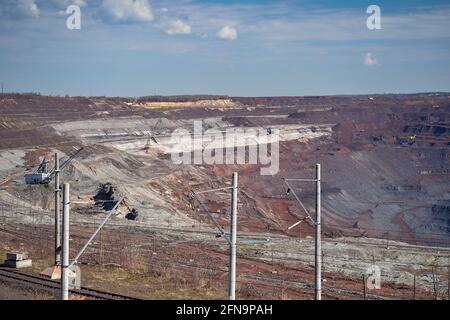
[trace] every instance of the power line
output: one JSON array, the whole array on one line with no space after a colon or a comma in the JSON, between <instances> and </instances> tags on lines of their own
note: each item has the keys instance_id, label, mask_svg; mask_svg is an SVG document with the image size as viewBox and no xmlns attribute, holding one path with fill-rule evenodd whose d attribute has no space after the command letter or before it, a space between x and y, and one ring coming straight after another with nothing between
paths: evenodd
<instances>
[{"instance_id":1,"label":"power line","mask_svg":"<svg viewBox=\"0 0 450 320\"><path fill-rule=\"evenodd\" d=\"M445 244L450 243L450 240L443 233L427 232L422 232L414 231L413 235L424 235L429 237L414 238L400 237L379 238L382 239L396 241L416 241L414 242L432 241ZM353 232L358 232L362 233L368 231L372 231L383 232L385 237L386 237L392 234L397 234L401 235L406 233L400 230L381 228L365 227L359 228L355 228L351 226L345 226L337 224L325 223L322 224L326 228L335 228L339 230L345 230ZM13 218L13 216L20 215L26 217L34 218L42 224L45 220L43 216L51 220L54 219L54 216L44 211L33 209L32 215L28 210L29 208L23 206L19 206L20 208L27 209L22 211L15 210L5 218ZM160 230L173 230L181 233L200 234L214 234L213 232L207 231L188 230L179 228L169 228L147 223L141 223L140 227L145 228L152 228ZM81 221L78 223L86 223L93 224L101 222L101 218L92 217L90 222L85 222ZM123 225L116 221L111 221L110 224L121 228ZM291 223L293 221L279 218L279 220ZM209 212L206 207L202 207L207 212Z\"/></svg>"},{"instance_id":2,"label":"power line","mask_svg":"<svg viewBox=\"0 0 450 320\"><path fill-rule=\"evenodd\" d=\"M199 270L197 269L208 270L218 272L226 272L226 268L220 268L216 267L212 268L206 268L199 265L198 264L186 263L185 260L179 261L178 259L173 261L173 256L166 259L156 258L151 258L150 262L152 266L154 266L153 261L159 261L166 264L167 267L174 267L174 265L181 267L182 264L184 268ZM374 260L373 259L351 258L344 259L340 259L346 261L350 260L357 261L367 261L373 264ZM301 259L293 259L294 261L301 262L305 264L309 264L312 262L307 260ZM391 261L383 261L380 263L389 264L402 265L399 263L395 263ZM276 279L264 277L263 281L265 281L268 283ZM323 257L330 258L340 257L339 256L327 255L326 253ZM422 266L427 267L433 267L437 265L429 265L421 264ZM118 253L118 255L122 251L118 248L114 251ZM287 280L283 279L282 281L287 282L295 282L291 280ZM275 258L278 260L283 261L283 258ZM413 263L412 263L408 265L418 265ZM326 292L328 288L323 288ZM266 250L267 254L271 251ZM377 264L379 260L375 259ZM149 252L149 250L145 250L145 252ZM388 276L386 279L390 279ZM338 289L341 290L346 290L344 289ZM284 253L281 251L276 251L280 252ZM109 251L112 252L112 250ZM405 263L402 264L405 265Z\"/></svg>"}]
</instances>

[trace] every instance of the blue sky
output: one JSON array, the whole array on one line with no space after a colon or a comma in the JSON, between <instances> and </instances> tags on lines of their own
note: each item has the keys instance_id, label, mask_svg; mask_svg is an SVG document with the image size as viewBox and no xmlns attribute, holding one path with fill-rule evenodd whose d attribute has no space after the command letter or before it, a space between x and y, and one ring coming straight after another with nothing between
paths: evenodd
<instances>
[{"instance_id":1,"label":"blue sky","mask_svg":"<svg viewBox=\"0 0 450 320\"><path fill-rule=\"evenodd\" d=\"M50 94L126 96L188 94L225 94L235 96L309 95L450 91L450 1L367 1L353 0L331 1L290 1L134 0L2 0L0 4L0 79L8 91ZM75 3L81 7L81 30L66 29L66 7ZM366 27L367 7L373 3L381 8L381 30L370 30Z\"/></svg>"}]
</instances>

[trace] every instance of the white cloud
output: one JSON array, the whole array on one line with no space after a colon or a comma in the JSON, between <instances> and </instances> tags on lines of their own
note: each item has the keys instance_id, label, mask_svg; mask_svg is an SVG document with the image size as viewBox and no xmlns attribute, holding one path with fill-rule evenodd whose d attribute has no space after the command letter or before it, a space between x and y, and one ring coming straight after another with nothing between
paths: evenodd
<instances>
[{"instance_id":1,"label":"white cloud","mask_svg":"<svg viewBox=\"0 0 450 320\"><path fill-rule=\"evenodd\" d=\"M14 19L27 18L31 17L35 18L40 16L40 10L36 4L35 0L3 0L0 6L0 17L10 18Z\"/></svg>"},{"instance_id":2,"label":"white cloud","mask_svg":"<svg viewBox=\"0 0 450 320\"><path fill-rule=\"evenodd\" d=\"M367 52L364 58L364 65L369 66L373 66L378 65L378 61L374 58L371 52Z\"/></svg>"},{"instance_id":3,"label":"white cloud","mask_svg":"<svg viewBox=\"0 0 450 320\"><path fill-rule=\"evenodd\" d=\"M145 22L152 21L154 17L148 0L103 0L101 7L105 16L115 22Z\"/></svg>"},{"instance_id":4,"label":"white cloud","mask_svg":"<svg viewBox=\"0 0 450 320\"><path fill-rule=\"evenodd\" d=\"M40 11L36 4L34 0L18 0L18 8L31 17L39 17L40 13Z\"/></svg>"},{"instance_id":5,"label":"white cloud","mask_svg":"<svg viewBox=\"0 0 450 320\"><path fill-rule=\"evenodd\" d=\"M49 2L55 6L62 9L66 9L68 6L72 5L76 5L80 7L83 7L87 5L87 0L48 0L45 2Z\"/></svg>"},{"instance_id":6,"label":"white cloud","mask_svg":"<svg viewBox=\"0 0 450 320\"><path fill-rule=\"evenodd\" d=\"M166 33L170 35L185 34L190 34L191 32L191 26L181 20L176 20L171 23L169 29L166 30Z\"/></svg>"},{"instance_id":7,"label":"white cloud","mask_svg":"<svg viewBox=\"0 0 450 320\"><path fill-rule=\"evenodd\" d=\"M218 37L222 39L231 40L235 40L238 38L238 34L236 29L232 27L228 26L224 26L218 33Z\"/></svg>"},{"instance_id":8,"label":"white cloud","mask_svg":"<svg viewBox=\"0 0 450 320\"><path fill-rule=\"evenodd\" d=\"M86 4L86 0L76 0L72 3L75 5L77 5L81 7L86 6L87 2Z\"/></svg>"}]
</instances>

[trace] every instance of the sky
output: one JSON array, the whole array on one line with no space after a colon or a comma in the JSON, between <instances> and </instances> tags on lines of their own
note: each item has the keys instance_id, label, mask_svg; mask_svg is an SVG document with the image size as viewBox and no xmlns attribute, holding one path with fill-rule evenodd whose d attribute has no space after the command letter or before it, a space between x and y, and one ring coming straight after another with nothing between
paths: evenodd
<instances>
[{"instance_id":1,"label":"sky","mask_svg":"<svg viewBox=\"0 0 450 320\"><path fill-rule=\"evenodd\" d=\"M340 94L402 93L441 91L450 91L450 1L426 0L393 0L368 2L359 0L322 1L212 0L0 0L0 77L6 92L37 92L48 95L123 96L198 94L215 94L235 96L327 95ZM366 21L371 15L366 9L371 5L377 5L381 11L381 29L368 29ZM66 24L73 12L65 12L71 4L80 7L80 29L69 29Z\"/></svg>"}]
</instances>

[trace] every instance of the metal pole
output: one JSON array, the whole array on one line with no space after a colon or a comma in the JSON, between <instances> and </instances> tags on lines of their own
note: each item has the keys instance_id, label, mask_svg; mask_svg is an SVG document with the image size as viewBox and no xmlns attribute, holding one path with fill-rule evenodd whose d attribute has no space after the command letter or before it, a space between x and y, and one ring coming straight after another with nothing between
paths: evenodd
<instances>
[{"instance_id":1,"label":"metal pole","mask_svg":"<svg viewBox=\"0 0 450 320\"><path fill-rule=\"evenodd\" d=\"M437 292L437 276L436 278L437 271L435 267L433 265L432 269L433 281L434 298L434 300L437 300L438 295Z\"/></svg>"},{"instance_id":2,"label":"metal pole","mask_svg":"<svg viewBox=\"0 0 450 320\"><path fill-rule=\"evenodd\" d=\"M363 299L366 300L367 300L366 293L366 282L365 275L364 273L362 277L363 285Z\"/></svg>"},{"instance_id":3,"label":"metal pole","mask_svg":"<svg viewBox=\"0 0 450 320\"><path fill-rule=\"evenodd\" d=\"M77 264L79 259L88 247L92 242L103 227L109 219L115 212L123 200L124 199L123 197L119 199L119 200L111 210L99 226L94 232L90 238L78 253L73 261L67 266L70 268Z\"/></svg>"},{"instance_id":4,"label":"metal pole","mask_svg":"<svg viewBox=\"0 0 450 320\"><path fill-rule=\"evenodd\" d=\"M272 271L273 273L275 269L274 266L274 250L272 246Z\"/></svg>"},{"instance_id":5,"label":"metal pole","mask_svg":"<svg viewBox=\"0 0 450 320\"><path fill-rule=\"evenodd\" d=\"M100 264L103 269L103 243L102 230L100 230Z\"/></svg>"},{"instance_id":6,"label":"metal pole","mask_svg":"<svg viewBox=\"0 0 450 320\"><path fill-rule=\"evenodd\" d=\"M55 256L55 265L60 265L61 261L60 251L61 249L60 220L60 176L59 157L58 153L55 153L55 227L55 246L54 250Z\"/></svg>"},{"instance_id":7,"label":"metal pole","mask_svg":"<svg viewBox=\"0 0 450 320\"><path fill-rule=\"evenodd\" d=\"M233 172L232 183L232 210L230 232L230 252L229 275L229 300L235 300L236 276L236 244L237 222L237 202L238 180L238 174Z\"/></svg>"},{"instance_id":8,"label":"metal pole","mask_svg":"<svg viewBox=\"0 0 450 320\"><path fill-rule=\"evenodd\" d=\"M413 284L413 300L416 300L416 276L414 273Z\"/></svg>"},{"instance_id":9,"label":"metal pole","mask_svg":"<svg viewBox=\"0 0 450 320\"><path fill-rule=\"evenodd\" d=\"M69 260L69 228L70 206L70 199L69 197L70 187L68 183L63 184L63 227L62 250L62 263L61 267L62 271L61 282L61 300L68 300L68 289L69 284L68 282Z\"/></svg>"},{"instance_id":10,"label":"metal pole","mask_svg":"<svg viewBox=\"0 0 450 320\"><path fill-rule=\"evenodd\" d=\"M322 257L321 242L321 165L317 163L316 168L316 217L315 232L316 230L315 238L316 236L315 243L315 300L321 300L321 268L322 260L321 262Z\"/></svg>"},{"instance_id":11,"label":"metal pole","mask_svg":"<svg viewBox=\"0 0 450 320\"><path fill-rule=\"evenodd\" d=\"M448 271L448 275L447 288L447 300L450 300L450 267L447 267Z\"/></svg>"}]
</instances>

